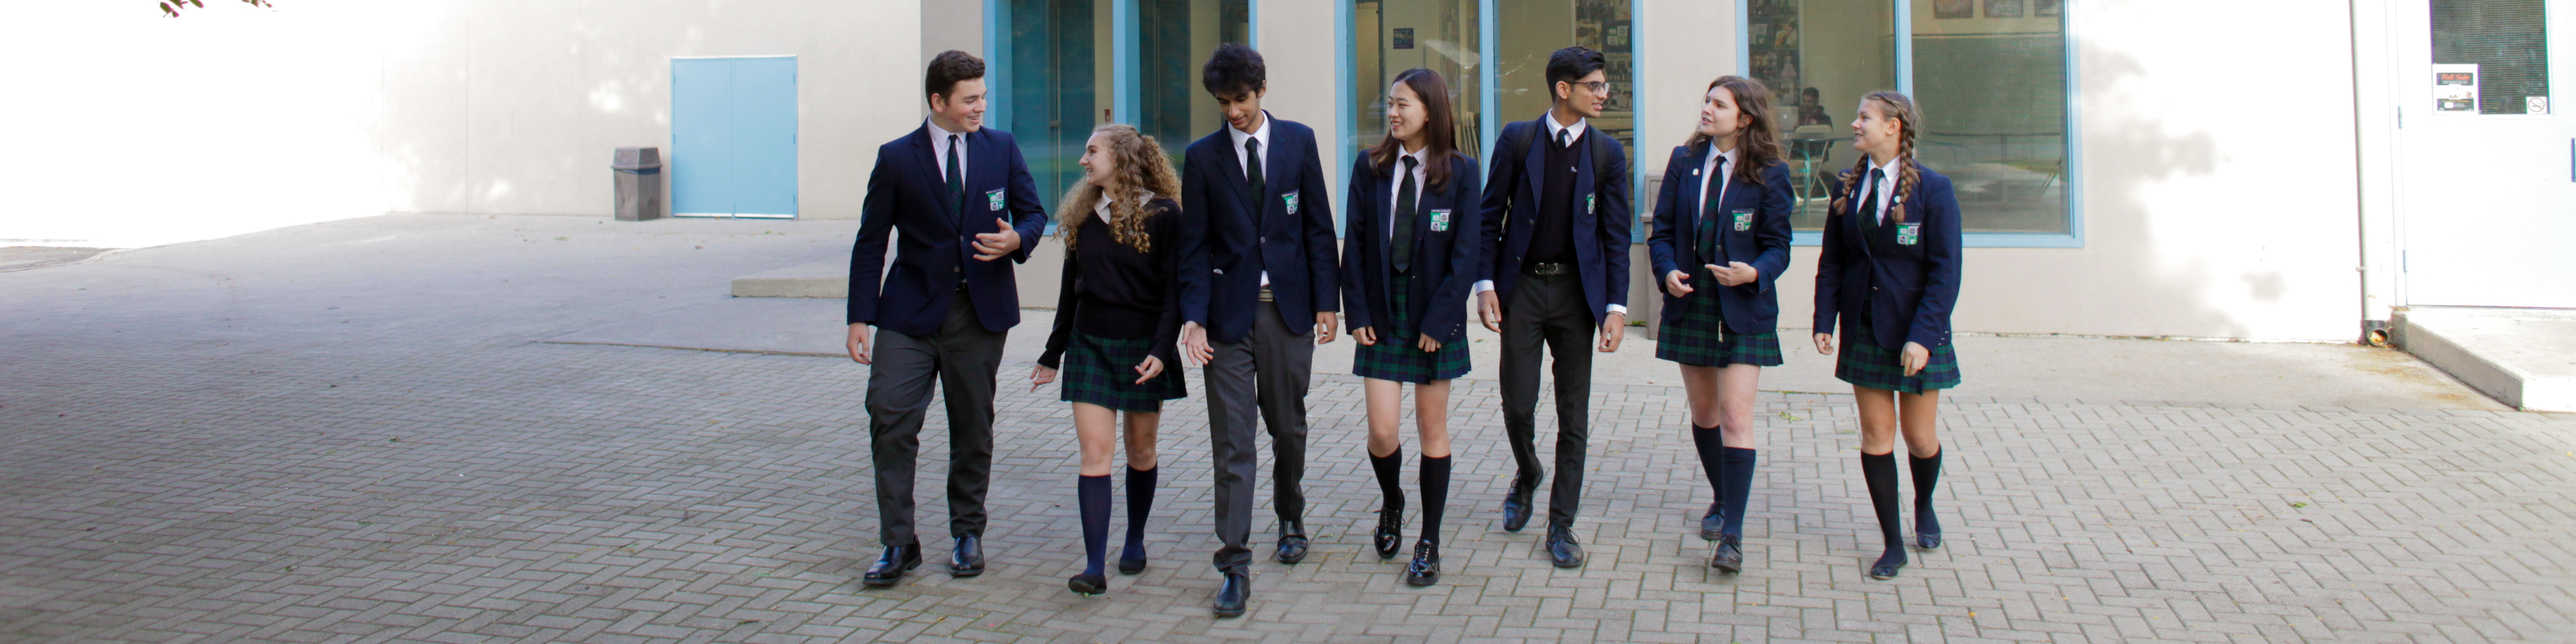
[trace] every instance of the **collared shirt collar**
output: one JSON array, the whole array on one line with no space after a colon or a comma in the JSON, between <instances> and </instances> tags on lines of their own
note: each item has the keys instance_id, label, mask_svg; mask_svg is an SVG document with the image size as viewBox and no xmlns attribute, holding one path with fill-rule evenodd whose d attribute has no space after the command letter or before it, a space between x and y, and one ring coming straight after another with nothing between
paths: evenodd
<instances>
[{"instance_id":1,"label":"collared shirt collar","mask_svg":"<svg viewBox=\"0 0 2576 644\"><path fill-rule=\"evenodd\" d=\"M1237 150L1241 150L1245 141L1251 139L1258 139L1262 141L1263 146L1266 151L1271 143L1266 139L1275 117L1263 109L1263 117L1261 125L1252 132L1245 132L1228 124L1226 128L1232 138L1233 144Z\"/></svg>"},{"instance_id":2,"label":"collared shirt collar","mask_svg":"<svg viewBox=\"0 0 2576 644\"><path fill-rule=\"evenodd\" d=\"M1556 121L1555 111L1551 108L1542 119L1550 129L1549 140L1554 142L1561 133L1570 131L1571 135L1567 140L1569 145L1580 140L1587 130L1588 119L1578 118L1573 124L1561 124Z\"/></svg>"},{"instance_id":3,"label":"collared shirt collar","mask_svg":"<svg viewBox=\"0 0 2576 644\"><path fill-rule=\"evenodd\" d=\"M960 169L966 168L970 159L962 153L966 150L951 150L949 136L961 136L956 147L965 148L966 141L961 137L967 133L949 131L936 124L936 120L925 117L924 125L932 139L934 158L938 165L935 171L943 174L941 178L945 181L947 155L956 154Z\"/></svg>"}]
</instances>

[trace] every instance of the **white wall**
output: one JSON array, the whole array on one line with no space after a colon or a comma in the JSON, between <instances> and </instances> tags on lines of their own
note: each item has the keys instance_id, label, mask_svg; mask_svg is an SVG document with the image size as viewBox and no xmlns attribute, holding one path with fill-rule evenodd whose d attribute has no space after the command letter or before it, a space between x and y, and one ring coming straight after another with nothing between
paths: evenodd
<instances>
[{"instance_id":1,"label":"white wall","mask_svg":"<svg viewBox=\"0 0 2576 644\"><path fill-rule=\"evenodd\" d=\"M1347 168L1347 160L1337 165L1335 151L1345 143L1338 119L1343 93L1337 77L1336 51L1338 34L1335 13L1326 3L1289 0L1255 0L1255 47L1263 54L1269 89L1262 106L1275 116L1313 127L1326 175L1337 177ZM1336 180L1329 193L1337 210L1343 202L1342 187Z\"/></svg>"},{"instance_id":2,"label":"white wall","mask_svg":"<svg viewBox=\"0 0 2576 644\"><path fill-rule=\"evenodd\" d=\"M924 25L919 2L819 2L765 3L761 12L709 0L641 0L617 4L422 0L402 3L283 3L275 11L219 1L172 20L143 2L29 3L0 28L0 52L13 61L0 74L12 89L13 152L0 161L0 188L16 200L0 217L0 243L128 247L206 239L281 226L398 211L605 214L611 210L609 162L615 146L660 145L671 156L668 97L669 56L791 53L799 56L801 206L808 218L855 217L875 146L917 126L920 29L884 30L883 25Z\"/></svg>"},{"instance_id":3,"label":"white wall","mask_svg":"<svg viewBox=\"0 0 2576 644\"><path fill-rule=\"evenodd\" d=\"M360 26L376 24L378 3L298 3L293 9L267 10L215 1L180 18L165 18L150 2L16 2L0 26L0 78L10 96L0 111L9 123L8 153L0 156L0 192L11 200L0 212L0 245L26 244L131 247L210 238L294 224L384 212L384 166L372 136L378 124L376 47L388 36Z\"/></svg>"}]
</instances>

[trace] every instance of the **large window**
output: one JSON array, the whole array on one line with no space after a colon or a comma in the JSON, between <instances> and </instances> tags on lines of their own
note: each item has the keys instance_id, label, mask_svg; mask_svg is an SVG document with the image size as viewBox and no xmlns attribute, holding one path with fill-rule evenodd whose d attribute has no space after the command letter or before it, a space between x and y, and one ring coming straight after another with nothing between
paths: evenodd
<instances>
[{"instance_id":1,"label":"large window","mask_svg":"<svg viewBox=\"0 0 2576 644\"><path fill-rule=\"evenodd\" d=\"M2062 0L1748 0L1748 63L1752 73L1780 94L1788 140L1802 203L1795 221L1800 229L1822 228L1824 179L1854 165L1848 126L1864 93L1885 89L1908 90L1922 113L1917 159L1953 180L1968 233L2065 235L2073 231L2070 174L2068 41ZM1901 14L1907 18L1902 39L1895 29Z\"/></svg>"},{"instance_id":2,"label":"large window","mask_svg":"<svg viewBox=\"0 0 2576 644\"><path fill-rule=\"evenodd\" d=\"M1249 6L1247 0L1136 0L1140 27L1137 63L1139 106L1135 118L1140 131L1157 139L1177 167L1189 143L1200 137L1217 132L1225 120L1213 97L1202 87L1201 68L1220 43L1249 44Z\"/></svg>"},{"instance_id":3,"label":"large window","mask_svg":"<svg viewBox=\"0 0 2576 644\"><path fill-rule=\"evenodd\" d=\"M997 4L1008 8L998 24L1008 35L988 64L1002 80L992 91L996 109L990 120L1016 138L1042 199L1052 213L1056 201L1083 175L1078 161L1092 128L1108 120L1110 61L1110 0L1005 0Z\"/></svg>"},{"instance_id":4,"label":"large window","mask_svg":"<svg viewBox=\"0 0 2576 644\"><path fill-rule=\"evenodd\" d=\"M1638 154L1635 147L1635 91L1630 0L1492 0L1497 13L1498 49L1492 82L1496 93L1496 117L1504 122L1536 119L1551 107L1551 91L1544 75L1549 54L1564 47L1577 45L1603 51L1606 59L1604 70L1611 92L1602 117L1589 123L1625 145L1633 164Z\"/></svg>"},{"instance_id":5,"label":"large window","mask_svg":"<svg viewBox=\"0 0 2576 644\"><path fill-rule=\"evenodd\" d=\"M2549 114L2547 41L2542 0L2434 0L2430 1L2433 54L2437 79L2435 114Z\"/></svg>"},{"instance_id":6,"label":"large window","mask_svg":"<svg viewBox=\"0 0 2576 644\"><path fill-rule=\"evenodd\" d=\"M1357 159L1385 137L1385 97L1395 76L1409 69L1428 68L1442 75L1449 83L1460 151L1482 160L1482 87L1478 3L1474 0L1362 0L1354 4L1353 86L1347 94L1356 117L1348 142L1351 158Z\"/></svg>"}]
</instances>

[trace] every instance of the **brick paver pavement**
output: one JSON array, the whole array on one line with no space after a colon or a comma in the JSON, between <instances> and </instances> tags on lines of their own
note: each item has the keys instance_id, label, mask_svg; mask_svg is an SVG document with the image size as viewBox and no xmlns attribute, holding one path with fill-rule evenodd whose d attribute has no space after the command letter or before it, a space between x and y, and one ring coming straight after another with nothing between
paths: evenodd
<instances>
[{"instance_id":1,"label":"brick paver pavement","mask_svg":"<svg viewBox=\"0 0 2576 644\"><path fill-rule=\"evenodd\" d=\"M2517 413L1957 397L1946 404L1945 549L1921 554L1897 581L1870 581L1860 573L1876 551L1847 395L1763 394L1764 459L1742 577L1714 575L1694 521L1710 497L1684 433L1677 387L1601 389L1584 523L1590 566L1557 571L1538 549L1539 531L1501 533L1494 509L1509 474L1490 382L1468 382L1457 397L1458 471L1442 585L1413 589L1367 551L1377 491L1363 457L1359 386L1346 375L1317 378L1309 491L1316 553L1300 566L1258 562L1252 614L1213 620L1205 409L1196 399L1172 405L1164 433L1165 493L1153 523L1155 568L1090 599L1063 590L1079 558L1069 414L1051 391L1002 388L989 573L962 581L937 572L947 544L926 543L932 563L896 589L863 590L855 577L877 550L859 397L866 370L841 359L534 343L537 338L707 299L728 277L831 251L846 223L676 222L614 226L582 218L380 217L123 254L0 280L0 641L830 642L1391 641L1901 642L2034 641L2576 641L2576 419ZM937 414L922 473L928 495L945 472ZM923 521L935 535L946 506L925 495Z\"/></svg>"}]
</instances>

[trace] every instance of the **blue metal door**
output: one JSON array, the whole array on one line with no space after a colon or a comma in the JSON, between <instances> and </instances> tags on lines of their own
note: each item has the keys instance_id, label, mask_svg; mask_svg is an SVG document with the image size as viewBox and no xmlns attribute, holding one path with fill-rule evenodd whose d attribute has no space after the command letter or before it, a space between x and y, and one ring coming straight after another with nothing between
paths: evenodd
<instances>
[{"instance_id":1,"label":"blue metal door","mask_svg":"<svg viewBox=\"0 0 2576 644\"><path fill-rule=\"evenodd\" d=\"M797 213L797 106L795 57L680 58L672 60L672 152L669 159L673 183L673 212L675 216L793 218Z\"/></svg>"}]
</instances>

